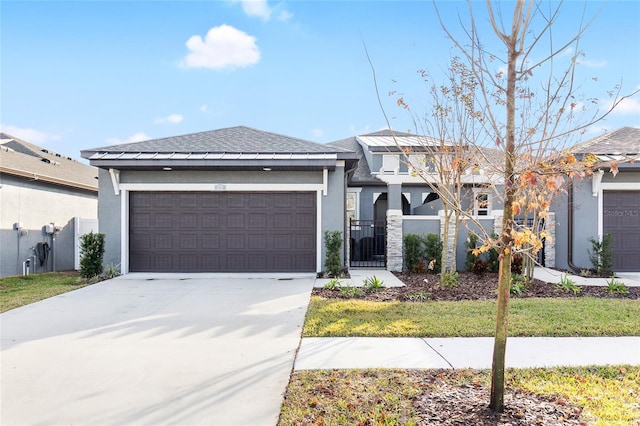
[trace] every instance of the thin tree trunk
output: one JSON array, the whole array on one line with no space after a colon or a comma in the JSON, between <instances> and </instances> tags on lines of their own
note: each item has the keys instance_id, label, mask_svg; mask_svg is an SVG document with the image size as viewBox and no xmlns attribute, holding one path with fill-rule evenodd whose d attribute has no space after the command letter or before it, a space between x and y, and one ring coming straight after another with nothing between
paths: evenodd
<instances>
[{"instance_id":1,"label":"thin tree trunk","mask_svg":"<svg viewBox=\"0 0 640 426\"><path fill-rule=\"evenodd\" d=\"M515 188L514 175L516 157L515 140L515 121L516 63L518 55L516 48L518 23L515 18L511 36L506 39L508 50L508 62L506 100L506 139L504 176L505 194L502 228L500 239L501 256L499 270L498 294L496 320L496 328L492 366L490 408L496 412L504 412L504 378L506 347L508 331L508 309L511 274L512 250L513 208ZM519 2L516 7L516 12L513 17L519 16L518 9L523 7L523 3Z\"/></svg>"}]
</instances>

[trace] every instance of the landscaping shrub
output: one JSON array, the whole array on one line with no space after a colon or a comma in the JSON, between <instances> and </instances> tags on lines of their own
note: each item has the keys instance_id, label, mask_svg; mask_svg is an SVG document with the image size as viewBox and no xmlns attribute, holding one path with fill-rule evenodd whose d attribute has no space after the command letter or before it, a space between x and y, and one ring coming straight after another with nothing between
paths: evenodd
<instances>
[{"instance_id":1,"label":"landscaping shrub","mask_svg":"<svg viewBox=\"0 0 640 426\"><path fill-rule=\"evenodd\" d=\"M405 268L414 273L425 273L428 271L435 273L441 272L441 259L443 246L442 242L437 234L431 233L424 235L408 233L404 235L403 239L404 251L404 264Z\"/></svg>"},{"instance_id":2,"label":"landscaping shrub","mask_svg":"<svg viewBox=\"0 0 640 426\"><path fill-rule=\"evenodd\" d=\"M80 263L80 275L84 278L92 278L101 274L103 270L103 264L105 237L105 233L95 233L91 232L81 236L80 254L81 258Z\"/></svg>"},{"instance_id":3,"label":"landscaping shrub","mask_svg":"<svg viewBox=\"0 0 640 426\"><path fill-rule=\"evenodd\" d=\"M612 253L611 249L612 241L612 235L607 233L603 237L601 241L592 238L588 238L592 245L592 249L588 249L589 258L597 275L602 276L606 276L608 277L613 275Z\"/></svg>"},{"instance_id":4,"label":"landscaping shrub","mask_svg":"<svg viewBox=\"0 0 640 426\"><path fill-rule=\"evenodd\" d=\"M442 256L443 244L438 235L433 233L428 233L430 234L426 234L425 243L425 259L428 265L428 269L435 273L440 273L442 267L441 262Z\"/></svg>"},{"instance_id":5,"label":"landscaping shrub","mask_svg":"<svg viewBox=\"0 0 640 426\"><path fill-rule=\"evenodd\" d=\"M424 240L421 235L409 233L404 235L403 239L404 253L404 262L405 268L412 272L422 272L422 269L426 267L424 262L420 268L420 263L423 262L424 256ZM423 272L427 272L425 268Z\"/></svg>"},{"instance_id":6,"label":"landscaping shrub","mask_svg":"<svg viewBox=\"0 0 640 426\"><path fill-rule=\"evenodd\" d=\"M331 276L336 277L340 276L342 269L342 262L340 254L343 241L341 231L324 231L324 239L326 251L325 268L326 273Z\"/></svg>"},{"instance_id":7,"label":"landscaping shrub","mask_svg":"<svg viewBox=\"0 0 640 426\"><path fill-rule=\"evenodd\" d=\"M466 245L467 249L465 261L465 270L473 272L476 261L480 259L479 256L474 254L473 252L477 247L478 237L475 233L470 233L466 241Z\"/></svg>"},{"instance_id":8,"label":"landscaping shrub","mask_svg":"<svg viewBox=\"0 0 640 426\"><path fill-rule=\"evenodd\" d=\"M522 254L516 253L512 256L511 271L511 273L514 274L522 275L523 269L523 258Z\"/></svg>"}]
</instances>

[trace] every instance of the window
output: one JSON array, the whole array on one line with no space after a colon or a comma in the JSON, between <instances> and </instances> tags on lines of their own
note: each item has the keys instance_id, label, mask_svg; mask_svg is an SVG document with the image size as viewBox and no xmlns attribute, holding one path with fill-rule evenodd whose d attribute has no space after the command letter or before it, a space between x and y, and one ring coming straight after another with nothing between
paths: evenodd
<instances>
[{"instance_id":1,"label":"window","mask_svg":"<svg viewBox=\"0 0 640 426\"><path fill-rule=\"evenodd\" d=\"M474 199L474 215L481 216L488 216L491 208L490 194L485 192L475 192Z\"/></svg>"},{"instance_id":2,"label":"window","mask_svg":"<svg viewBox=\"0 0 640 426\"><path fill-rule=\"evenodd\" d=\"M399 170L399 157L395 155L383 155L383 163L382 165L383 173L388 174L397 174Z\"/></svg>"}]
</instances>

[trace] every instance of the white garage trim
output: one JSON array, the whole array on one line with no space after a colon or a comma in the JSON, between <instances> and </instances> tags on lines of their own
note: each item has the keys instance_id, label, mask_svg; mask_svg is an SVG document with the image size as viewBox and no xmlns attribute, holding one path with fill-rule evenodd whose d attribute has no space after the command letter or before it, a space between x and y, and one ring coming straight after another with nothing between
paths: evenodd
<instances>
[{"instance_id":1,"label":"white garage trim","mask_svg":"<svg viewBox=\"0 0 640 426\"><path fill-rule=\"evenodd\" d=\"M219 192L223 191L234 192L316 192L317 196L316 251L316 272L320 272L322 268L322 196L325 189L323 184L202 184L180 183L175 184L153 183L120 183L121 197L121 273L126 275L129 271L129 191L168 191L172 192L205 191Z\"/></svg>"}]
</instances>

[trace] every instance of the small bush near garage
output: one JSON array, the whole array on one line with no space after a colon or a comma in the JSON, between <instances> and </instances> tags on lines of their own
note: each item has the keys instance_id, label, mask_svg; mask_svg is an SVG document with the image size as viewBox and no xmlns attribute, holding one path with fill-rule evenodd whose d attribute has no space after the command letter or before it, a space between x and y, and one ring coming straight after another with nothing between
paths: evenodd
<instances>
[{"instance_id":1,"label":"small bush near garage","mask_svg":"<svg viewBox=\"0 0 640 426\"><path fill-rule=\"evenodd\" d=\"M593 238L589 238L592 248L588 250L589 258L595 271L598 276L609 277L613 275L612 246L612 235L608 233L603 236L602 240L597 240Z\"/></svg>"},{"instance_id":2,"label":"small bush near garage","mask_svg":"<svg viewBox=\"0 0 640 426\"><path fill-rule=\"evenodd\" d=\"M343 267L340 254L343 242L342 236L342 232L338 231L324 231L324 239L326 251L325 267L325 271L329 276L338 277L340 276Z\"/></svg>"},{"instance_id":3,"label":"small bush near garage","mask_svg":"<svg viewBox=\"0 0 640 426\"><path fill-rule=\"evenodd\" d=\"M81 237L81 242L80 253L81 257L80 264L80 275L84 278L92 278L98 276L102 273L103 269L104 246L105 242L105 233L95 233L91 232Z\"/></svg>"}]
</instances>

